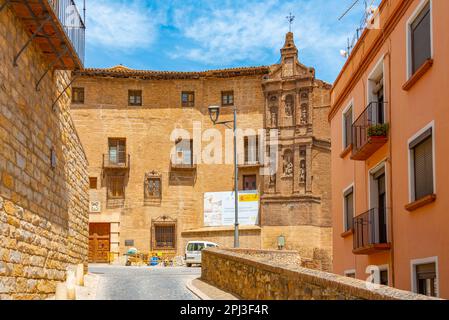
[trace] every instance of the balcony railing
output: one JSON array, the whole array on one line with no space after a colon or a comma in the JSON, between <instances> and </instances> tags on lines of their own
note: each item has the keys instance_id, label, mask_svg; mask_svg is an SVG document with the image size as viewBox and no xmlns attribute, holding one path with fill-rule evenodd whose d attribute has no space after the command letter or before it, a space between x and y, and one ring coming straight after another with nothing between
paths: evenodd
<instances>
[{"instance_id":1,"label":"balcony railing","mask_svg":"<svg viewBox=\"0 0 449 320\"><path fill-rule=\"evenodd\" d=\"M353 224L354 232L354 238L353 254L362 254L366 255L390 249L390 245L387 240L386 213L386 209L382 209L374 208L354 218Z\"/></svg>"},{"instance_id":2,"label":"balcony railing","mask_svg":"<svg viewBox=\"0 0 449 320\"><path fill-rule=\"evenodd\" d=\"M196 170L197 166L197 162L196 159L198 159L194 156L189 159L187 159L173 155L171 158L171 169L176 170Z\"/></svg>"},{"instance_id":3,"label":"balcony railing","mask_svg":"<svg viewBox=\"0 0 449 320\"><path fill-rule=\"evenodd\" d=\"M385 123L384 108L386 103L371 102L359 117L352 125L352 135L353 149L351 159L365 161L388 141L388 124Z\"/></svg>"},{"instance_id":4,"label":"balcony railing","mask_svg":"<svg viewBox=\"0 0 449 320\"><path fill-rule=\"evenodd\" d=\"M83 68L85 51L85 24L75 4L74 0L40 0L36 1L22 0L16 0L14 1L8 1L12 10L17 17L22 20L25 28L29 33L30 39L18 52L14 59L14 65L20 63L20 57L30 43L33 42L39 47L49 63L48 70L74 70Z\"/></svg>"},{"instance_id":5,"label":"balcony railing","mask_svg":"<svg viewBox=\"0 0 449 320\"><path fill-rule=\"evenodd\" d=\"M106 169L129 169L130 165L130 156L129 154L122 157L117 156L115 155L107 154L103 154L103 168Z\"/></svg>"},{"instance_id":6,"label":"balcony railing","mask_svg":"<svg viewBox=\"0 0 449 320\"><path fill-rule=\"evenodd\" d=\"M79 12L74 0L48 0L55 13L63 27L65 32L76 52L80 60L84 65L85 51L85 23Z\"/></svg>"}]
</instances>

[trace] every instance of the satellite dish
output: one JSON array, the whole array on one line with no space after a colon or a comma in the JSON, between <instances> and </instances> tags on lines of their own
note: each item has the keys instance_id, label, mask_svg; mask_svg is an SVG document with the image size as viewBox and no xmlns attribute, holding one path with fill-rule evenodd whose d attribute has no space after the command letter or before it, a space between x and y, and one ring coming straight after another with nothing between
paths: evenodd
<instances>
[{"instance_id":1,"label":"satellite dish","mask_svg":"<svg viewBox=\"0 0 449 320\"><path fill-rule=\"evenodd\" d=\"M340 50L340 54L343 58L347 58L348 56L348 52L345 50Z\"/></svg>"}]
</instances>

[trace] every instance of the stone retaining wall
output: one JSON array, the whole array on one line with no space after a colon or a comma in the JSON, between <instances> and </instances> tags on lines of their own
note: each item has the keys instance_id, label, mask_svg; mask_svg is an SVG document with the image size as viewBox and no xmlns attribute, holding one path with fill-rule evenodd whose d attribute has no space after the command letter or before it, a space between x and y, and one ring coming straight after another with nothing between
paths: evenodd
<instances>
[{"instance_id":1,"label":"stone retaining wall","mask_svg":"<svg viewBox=\"0 0 449 320\"><path fill-rule=\"evenodd\" d=\"M367 287L366 282L333 274L291 265L285 265L285 259L289 259L294 255L290 252L282 253L249 251L245 250L207 249L202 252L202 272L201 279L221 289L236 295L243 299L254 300L385 300L419 300L434 299L412 293L383 286L371 291ZM271 255L272 259L265 259ZM280 258L283 253L286 257Z\"/></svg>"}]
</instances>

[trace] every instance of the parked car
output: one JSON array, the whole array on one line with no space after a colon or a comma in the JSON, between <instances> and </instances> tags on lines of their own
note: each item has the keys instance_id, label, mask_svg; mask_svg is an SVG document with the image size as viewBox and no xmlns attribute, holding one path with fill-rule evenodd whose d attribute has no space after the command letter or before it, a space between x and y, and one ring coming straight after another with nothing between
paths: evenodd
<instances>
[{"instance_id":1,"label":"parked car","mask_svg":"<svg viewBox=\"0 0 449 320\"><path fill-rule=\"evenodd\" d=\"M185 258L187 267L191 267L194 264L201 264L201 251L206 248L211 248L218 247L218 244L210 242L204 241L191 241L187 243L186 250Z\"/></svg>"}]
</instances>

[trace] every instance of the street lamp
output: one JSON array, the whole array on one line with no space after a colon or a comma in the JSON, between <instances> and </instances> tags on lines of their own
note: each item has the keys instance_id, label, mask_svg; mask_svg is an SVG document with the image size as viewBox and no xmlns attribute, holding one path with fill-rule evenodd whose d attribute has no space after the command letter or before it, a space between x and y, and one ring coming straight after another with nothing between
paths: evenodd
<instances>
[{"instance_id":1,"label":"street lamp","mask_svg":"<svg viewBox=\"0 0 449 320\"><path fill-rule=\"evenodd\" d=\"M226 125L233 122L234 144L234 177L235 209L235 218L234 247L239 249L239 228L238 205L239 197L238 188L238 170L237 147L237 109L234 105L233 108L234 117L232 121L226 121L218 122L219 117L220 115L220 111L222 107L218 106L210 106L208 109L210 118L214 125L220 124L222 125Z\"/></svg>"}]
</instances>

